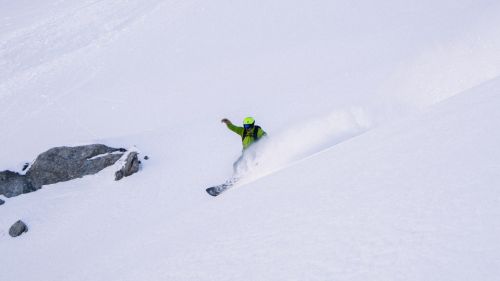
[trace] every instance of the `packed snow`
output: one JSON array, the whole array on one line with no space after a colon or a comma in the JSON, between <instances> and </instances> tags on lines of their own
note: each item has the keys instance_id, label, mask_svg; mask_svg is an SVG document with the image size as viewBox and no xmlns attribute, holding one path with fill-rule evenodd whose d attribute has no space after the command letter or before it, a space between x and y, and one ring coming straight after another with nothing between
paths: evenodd
<instances>
[{"instance_id":1,"label":"packed snow","mask_svg":"<svg viewBox=\"0 0 500 281\"><path fill-rule=\"evenodd\" d=\"M497 280L500 275L500 33L500 2L487 0L433 1L294 1L276 1L72 0L14 1L0 0L0 170L18 171L40 153L54 146L98 143L134 149L147 157L140 172L117 183L113 179L120 162L96 175L44 187L38 191L10 198L0 208L0 280L461 280ZM245 116L253 116L269 136L252 148L257 155L241 183L216 198L207 195L205 188L222 183L232 175L232 164L241 154L241 138L219 122L224 117L239 125ZM8 228L20 218L28 224L29 231L16 239L8 236Z\"/></svg>"}]
</instances>

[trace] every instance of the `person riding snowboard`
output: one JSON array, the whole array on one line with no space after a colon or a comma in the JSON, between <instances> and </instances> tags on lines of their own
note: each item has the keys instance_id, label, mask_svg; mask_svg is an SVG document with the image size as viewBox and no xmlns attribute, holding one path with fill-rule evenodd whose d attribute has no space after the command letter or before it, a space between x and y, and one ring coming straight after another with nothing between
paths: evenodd
<instances>
[{"instance_id":1,"label":"person riding snowboard","mask_svg":"<svg viewBox=\"0 0 500 281\"><path fill-rule=\"evenodd\" d=\"M234 171L236 173L244 158L245 152L248 148L259 140L263 137L267 135L265 131L260 127L255 125L255 120L251 117L246 117L243 121L243 127L239 127L235 125L233 125L231 121L225 118L220 121L223 123L225 123L228 128L232 131L241 136L242 139L243 151L242 155L239 158L233 165Z\"/></svg>"}]
</instances>

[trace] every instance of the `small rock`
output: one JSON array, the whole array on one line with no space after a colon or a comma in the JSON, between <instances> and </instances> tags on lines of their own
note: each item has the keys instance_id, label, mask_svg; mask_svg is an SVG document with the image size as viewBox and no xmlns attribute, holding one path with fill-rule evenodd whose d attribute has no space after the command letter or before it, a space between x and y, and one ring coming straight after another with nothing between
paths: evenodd
<instances>
[{"instance_id":1,"label":"small rock","mask_svg":"<svg viewBox=\"0 0 500 281\"><path fill-rule=\"evenodd\" d=\"M149 160L150 159L149 156L146 155L144 158L144 160Z\"/></svg>"},{"instance_id":2,"label":"small rock","mask_svg":"<svg viewBox=\"0 0 500 281\"><path fill-rule=\"evenodd\" d=\"M121 180L124 176L124 174L122 170L119 170L115 172L115 181L117 181Z\"/></svg>"},{"instance_id":3,"label":"small rock","mask_svg":"<svg viewBox=\"0 0 500 281\"><path fill-rule=\"evenodd\" d=\"M24 171L29 167L29 163L25 163L23 166L22 171Z\"/></svg>"},{"instance_id":4,"label":"small rock","mask_svg":"<svg viewBox=\"0 0 500 281\"><path fill-rule=\"evenodd\" d=\"M6 202L5 201L4 202L1 198L0 201L0 205L2 205Z\"/></svg>"},{"instance_id":5,"label":"small rock","mask_svg":"<svg viewBox=\"0 0 500 281\"><path fill-rule=\"evenodd\" d=\"M23 221L19 220L11 226L9 230L9 234L11 237L15 237L19 236L25 232L29 231L27 226Z\"/></svg>"}]
</instances>

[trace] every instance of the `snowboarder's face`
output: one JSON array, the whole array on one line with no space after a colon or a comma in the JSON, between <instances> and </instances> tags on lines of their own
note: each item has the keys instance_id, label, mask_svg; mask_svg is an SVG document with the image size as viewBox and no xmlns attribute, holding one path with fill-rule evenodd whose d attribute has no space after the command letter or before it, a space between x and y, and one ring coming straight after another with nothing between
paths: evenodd
<instances>
[{"instance_id":1,"label":"snowboarder's face","mask_svg":"<svg viewBox=\"0 0 500 281\"><path fill-rule=\"evenodd\" d=\"M244 124L244 128L246 129L250 129L253 128L254 124Z\"/></svg>"}]
</instances>

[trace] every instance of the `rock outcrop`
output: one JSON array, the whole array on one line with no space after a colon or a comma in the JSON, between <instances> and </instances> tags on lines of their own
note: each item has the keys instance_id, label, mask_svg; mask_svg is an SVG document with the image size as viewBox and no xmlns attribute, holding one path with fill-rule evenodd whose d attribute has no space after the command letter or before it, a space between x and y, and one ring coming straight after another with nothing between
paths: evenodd
<instances>
[{"instance_id":1,"label":"rock outcrop","mask_svg":"<svg viewBox=\"0 0 500 281\"><path fill-rule=\"evenodd\" d=\"M32 165L29 168L25 175L10 171L6 171L0 172L0 195L10 197L34 191L45 185L66 181L97 173L105 168L115 164L127 151L122 148L113 148L100 144L93 144L84 146L70 147L59 147L53 148L39 155ZM123 176L127 176L138 171L140 163L138 159L137 152L129 152L126 163L122 169Z\"/></svg>"},{"instance_id":2,"label":"rock outcrop","mask_svg":"<svg viewBox=\"0 0 500 281\"><path fill-rule=\"evenodd\" d=\"M38 186L46 185L70 180L97 173L105 168L110 166L120 159L126 150L113 148L100 144L95 144L86 146L70 147L59 147L53 148L39 155L26 174L31 181L33 185Z\"/></svg>"},{"instance_id":3,"label":"rock outcrop","mask_svg":"<svg viewBox=\"0 0 500 281\"><path fill-rule=\"evenodd\" d=\"M4 200L0 199L0 205L2 205L6 202Z\"/></svg>"},{"instance_id":4,"label":"rock outcrop","mask_svg":"<svg viewBox=\"0 0 500 281\"><path fill-rule=\"evenodd\" d=\"M130 152L128 155L122 168L115 173L115 180L117 181L122 179L123 177L127 177L139 171L140 165L141 163L138 158L138 153L136 152Z\"/></svg>"},{"instance_id":5,"label":"rock outcrop","mask_svg":"<svg viewBox=\"0 0 500 281\"><path fill-rule=\"evenodd\" d=\"M29 231L27 226L23 221L19 220L11 226L9 230L9 234L11 237L15 237L19 236L25 232Z\"/></svg>"}]
</instances>

